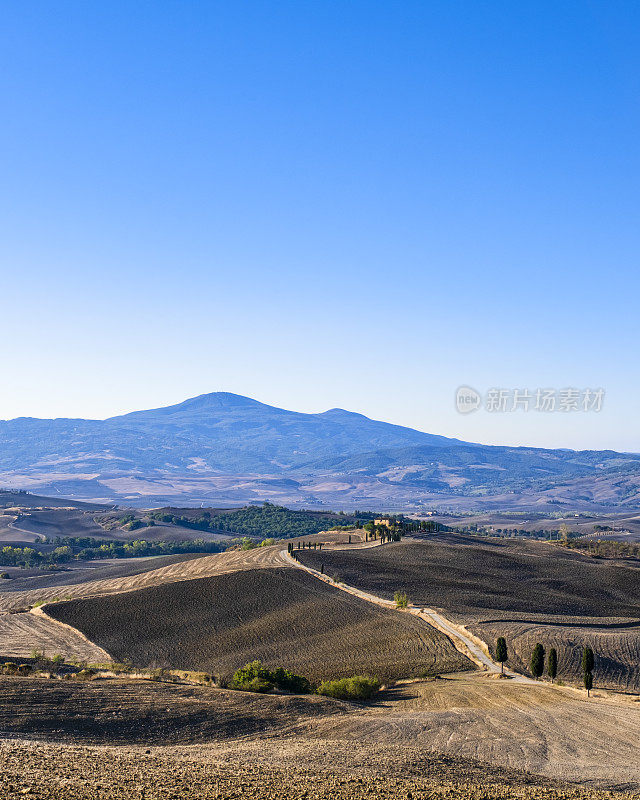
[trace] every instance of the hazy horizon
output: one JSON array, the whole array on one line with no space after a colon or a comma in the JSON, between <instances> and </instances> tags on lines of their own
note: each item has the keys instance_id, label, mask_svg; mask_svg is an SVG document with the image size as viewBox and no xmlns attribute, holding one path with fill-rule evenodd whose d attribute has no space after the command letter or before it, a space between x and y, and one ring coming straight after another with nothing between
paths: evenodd
<instances>
[{"instance_id":1,"label":"hazy horizon","mask_svg":"<svg viewBox=\"0 0 640 800\"><path fill-rule=\"evenodd\" d=\"M100 418L174 403L218 388L307 413L338 407L425 431L482 443L640 451L640 373L637 368L640 229L637 77L640 73L640 8L632 3L550 5L441 3L369 4L179 4L168 0L133 9L129 3L87 4L65 0L52 7L38 1L5 9L0 83L5 119L0 138L4 160L0 250L7 298L0 323L7 352L0 416ZM461 384L478 389L603 388L607 394L600 413L457 413L453 394Z\"/></svg>"},{"instance_id":2,"label":"hazy horizon","mask_svg":"<svg viewBox=\"0 0 640 800\"><path fill-rule=\"evenodd\" d=\"M111 418L141 411L150 411L176 405L213 394L227 394L245 399L249 399L261 404L292 412L312 415L324 413L331 410L343 410L351 413L362 414L359 410L336 406L308 411L303 411L295 408L268 403L258 398L253 398L233 392L221 390L214 392L207 392L177 401L147 408L131 408L118 413L104 417L71 417L67 416L49 417L29 417L36 419L46 420L59 419L82 419L96 421L103 421ZM469 443L498 446L540 447L541 446L524 443L517 445L512 445L501 442L469 440L465 440L454 434L444 434L440 431L425 429L409 425L404 425L392 419L382 419L363 414L370 419L409 428L426 433L447 436L453 439L460 439ZM616 448L586 448L579 447L565 448L559 446L547 448L554 449L590 450L596 449L608 450L615 450ZM1 423L21 418L20 417L6 419L0 419ZM620 452L638 452L633 450L625 450L619 449Z\"/></svg>"}]
</instances>

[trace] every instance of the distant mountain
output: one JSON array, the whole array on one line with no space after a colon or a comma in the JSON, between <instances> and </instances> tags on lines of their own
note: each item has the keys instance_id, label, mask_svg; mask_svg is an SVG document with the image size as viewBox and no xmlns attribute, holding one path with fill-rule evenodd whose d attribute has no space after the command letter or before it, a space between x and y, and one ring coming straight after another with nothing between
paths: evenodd
<instances>
[{"instance_id":1,"label":"distant mountain","mask_svg":"<svg viewBox=\"0 0 640 800\"><path fill-rule=\"evenodd\" d=\"M0 422L0 486L98 501L137 504L189 503L230 504L268 500L293 505L384 508L442 504L463 507L491 504L513 506L516 500L535 506L572 503L592 508L637 503L640 497L640 456L614 453L481 446L371 419L339 408L312 415L280 409L231 393L211 393L160 409L140 411L103 420L21 418Z\"/></svg>"},{"instance_id":2,"label":"distant mountain","mask_svg":"<svg viewBox=\"0 0 640 800\"><path fill-rule=\"evenodd\" d=\"M421 445L444 447L460 443L455 440L373 420L338 408L313 415L279 409L229 392L202 395L173 406L136 412L103 420L63 419L48 420L20 418L0 423L0 470L20 470L55 466L74 471L128 469L145 473L150 470L207 470L223 473L278 472L322 458L337 458L381 448Z\"/></svg>"}]
</instances>

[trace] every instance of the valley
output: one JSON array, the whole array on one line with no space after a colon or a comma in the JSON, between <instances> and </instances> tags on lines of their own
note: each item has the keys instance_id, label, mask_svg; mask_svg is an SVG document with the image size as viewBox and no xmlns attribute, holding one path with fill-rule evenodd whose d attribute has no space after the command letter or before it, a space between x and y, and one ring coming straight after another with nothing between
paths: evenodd
<instances>
[{"instance_id":1,"label":"valley","mask_svg":"<svg viewBox=\"0 0 640 800\"><path fill-rule=\"evenodd\" d=\"M0 674L0 772L10 798L27 793L41 798L230 797L238 780L247 797L368 798L374 784L377 797L432 798L627 798L640 796L640 777L635 756L640 728L638 670L640 611L638 568L634 560L596 559L549 542L440 532L409 535L389 544L354 526L242 549L237 543L226 551L74 563L68 571L14 575L0 594L0 663L25 661L33 675ZM234 670L257 659L271 668L282 666L317 683L360 674L377 676L384 688L369 701L354 702L311 694L255 693L234 689ZM558 684L529 679L530 652L538 640L558 650ZM596 650L595 687L589 698L580 686L580 654L585 642ZM494 661L496 637L505 636L509 645L506 675ZM392 608L397 591L407 593L409 610ZM465 642L478 642L480 660L465 648ZM50 661L55 654L65 666L61 671Z\"/></svg>"}]
</instances>

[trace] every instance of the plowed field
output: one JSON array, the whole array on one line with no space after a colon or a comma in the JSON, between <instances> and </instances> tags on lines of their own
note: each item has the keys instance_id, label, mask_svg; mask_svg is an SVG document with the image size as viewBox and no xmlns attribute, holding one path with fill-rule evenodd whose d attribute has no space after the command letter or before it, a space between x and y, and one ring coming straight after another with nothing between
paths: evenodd
<instances>
[{"instance_id":1,"label":"plowed field","mask_svg":"<svg viewBox=\"0 0 640 800\"><path fill-rule=\"evenodd\" d=\"M559 674L566 679L580 679L580 652L584 644L591 644L596 654L595 680L599 685L640 690L640 570L635 563L598 560L540 542L476 539L470 537L441 534L420 542L408 540L368 550L333 552L304 551L300 556L301 562L317 569L323 564L326 573L362 590L390 599L396 590L406 591L412 603L442 610L447 617L466 625L492 647L498 635L506 636L511 654L510 666L526 670L535 642L559 649Z\"/></svg>"},{"instance_id":2,"label":"plowed field","mask_svg":"<svg viewBox=\"0 0 640 800\"><path fill-rule=\"evenodd\" d=\"M170 583L126 593L54 604L46 608L47 613L83 632L88 638L119 660L130 659L139 666L157 665L210 671L217 675L228 675L247 662L257 658L272 666L283 665L315 680L365 673L387 679L471 668L471 663L457 652L447 637L408 614L384 609L349 595L293 567L238 571L210 578Z\"/></svg>"}]
</instances>

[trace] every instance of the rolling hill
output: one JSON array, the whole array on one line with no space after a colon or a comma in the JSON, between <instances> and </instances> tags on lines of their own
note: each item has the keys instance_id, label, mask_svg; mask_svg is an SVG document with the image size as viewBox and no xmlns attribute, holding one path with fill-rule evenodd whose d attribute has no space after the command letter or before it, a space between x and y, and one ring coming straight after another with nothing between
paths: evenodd
<instances>
[{"instance_id":1,"label":"rolling hill","mask_svg":"<svg viewBox=\"0 0 640 800\"><path fill-rule=\"evenodd\" d=\"M285 410L229 393L209 393L169 407L136 412L103 420L21 418L0 422L0 486L97 502L117 502L127 505L236 505L267 500L285 505L314 507L396 509L439 506L451 509L509 508L553 509L554 505L589 511L640 506L640 455L605 451L578 451L479 445L374 420L339 408L312 415Z\"/></svg>"}]
</instances>

